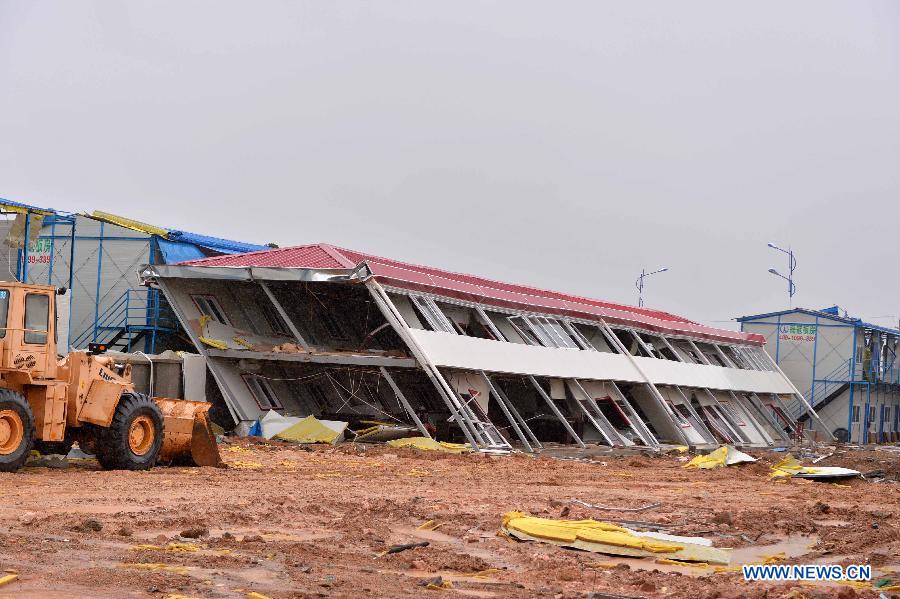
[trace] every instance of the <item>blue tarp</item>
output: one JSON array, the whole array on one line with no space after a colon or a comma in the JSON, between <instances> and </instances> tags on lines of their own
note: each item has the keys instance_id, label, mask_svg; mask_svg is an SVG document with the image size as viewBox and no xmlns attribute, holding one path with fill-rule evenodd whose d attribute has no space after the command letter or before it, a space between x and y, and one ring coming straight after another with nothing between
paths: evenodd
<instances>
[{"instance_id":1,"label":"blue tarp","mask_svg":"<svg viewBox=\"0 0 900 599\"><path fill-rule=\"evenodd\" d=\"M184 231L170 230L169 235L171 241L182 242L192 244L210 249L220 253L229 254L235 254L270 249L268 246L254 244L224 239L202 235Z\"/></svg>"},{"instance_id":2,"label":"blue tarp","mask_svg":"<svg viewBox=\"0 0 900 599\"><path fill-rule=\"evenodd\" d=\"M173 264L185 261L200 259L207 257L198 247L192 244L169 241L161 238L157 238L157 242L166 264Z\"/></svg>"}]
</instances>

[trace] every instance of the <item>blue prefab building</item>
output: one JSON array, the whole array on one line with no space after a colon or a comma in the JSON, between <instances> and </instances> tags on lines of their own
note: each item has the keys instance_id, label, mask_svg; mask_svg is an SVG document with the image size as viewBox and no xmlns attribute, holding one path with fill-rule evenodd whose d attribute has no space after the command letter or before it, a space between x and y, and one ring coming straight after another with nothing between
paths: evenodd
<instances>
[{"instance_id":1,"label":"blue prefab building","mask_svg":"<svg viewBox=\"0 0 900 599\"><path fill-rule=\"evenodd\" d=\"M743 332L763 334L767 339L767 349L776 362L812 405L823 422L838 439L856 443L882 443L900 440L900 363L897 359L900 330L873 324L841 314L837 306L820 310L812 310L800 308L738 318ZM804 418L799 406L791 406L799 420Z\"/></svg>"},{"instance_id":2,"label":"blue prefab building","mask_svg":"<svg viewBox=\"0 0 900 599\"><path fill-rule=\"evenodd\" d=\"M84 349L91 343L103 343L114 349L152 353L179 346L179 338L190 347L165 299L157 290L143 287L137 275L138 268L144 264L169 264L208 257L266 249L263 245L240 242L155 226L103 212L84 214L68 213L0 199L0 261L6 262L7 270L0 279L66 287L70 290L63 299L68 303L68 310L60 309L59 351L63 353L71 349Z\"/></svg>"}]
</instances>

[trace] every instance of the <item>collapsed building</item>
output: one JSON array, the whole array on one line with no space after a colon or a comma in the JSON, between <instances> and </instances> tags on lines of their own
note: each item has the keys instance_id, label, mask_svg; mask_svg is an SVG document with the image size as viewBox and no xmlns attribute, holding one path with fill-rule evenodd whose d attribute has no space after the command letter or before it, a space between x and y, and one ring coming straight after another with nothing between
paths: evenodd
<instances>
[{"instance_id":1,"label":"collapsed building","mask_svg":"<svg viewBox=\"0 0 900 599\"><path fill-rule=\"evenodd\" d=\"M416 427L423 436L466 441L477 450L540 450L546 443L603 444L616 447L674 444L700 446L724 443L752 446L788 445L799 429L786 404L805 400L765 351L763 336L713 328L661 311L637 308L404 263L320 243L142 267L143 284L161 289L189 337L203 355L220 394L219 418L231 419L240 434L268 412L367 423L389 421ZM819 418L808 404L805 413L814 424ZM815 433L832 438L823 426Z\"/></svg>"}]
</instances>

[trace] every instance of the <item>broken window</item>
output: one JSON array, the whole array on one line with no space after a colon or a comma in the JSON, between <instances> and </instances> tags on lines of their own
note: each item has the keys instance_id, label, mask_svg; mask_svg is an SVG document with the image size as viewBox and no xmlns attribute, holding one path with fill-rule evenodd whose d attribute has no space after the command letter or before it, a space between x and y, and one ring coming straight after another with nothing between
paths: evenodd
<instances>
[{"instance_id":1,"label":"broken window","mask_svg":"<svg viewBox=\"0 0 900 599\"><path fill-rule=\"evenodd\" d=\"M278 410L283 409L283 405L273 390L269 381L261 376L253 374L244 374L242 377L261 410Z\"/></svg>"},{"instance_id":2,"label":"broken window","mask_svg":"<svg viewBox=\"0 0 900 599\"><path fill-rule=\"evenodd\" d=\"M292 335L282 317L271 303L260 303L263 315L271 330L273 332L277 335L292 337Z\"/></svg>"},{"instance_id":3,"label":"broken window","mask_svg":"<svg viewBox=\"0 0 900 599\"><path fill-rule=\"evenodd\" d=\"M232 324L221 307L217 299L211 295L190 295L193 301L198 310L202 315L206 316L219 323L226 325L231 326Z\"/></svg>"},{"instance_id":4,"label":"broken window","mask_svg":"<svg viewBox=\"0 0 900 599\"><path fill-rule=\"evenodd\" d=\"M420 319L423 323L427 323L430 330L457 334L457 330L441 310L439 306L430 298L422 296L410 295L409 297Z\"/></svg>"},{"instance_id":5,"label":"broken window","mask_svg":"<svg viewBox=\"0 0 900 599\"><path fill-rule=\"evenodd\" d=\"M49 318L49 295L43 294L27 293L25 299L25 320L24 325L25 331L24 338L24 342L28 344L45 344L47 341L47 334Z\"/></svg>"},{"instance_id":6,"label":"broken window","mask_svg":"<svg viewBox=\"0 0 900 599\"><path fill-rule=\"evenodd\" d=\"M349 338L339 323L329 311L325 310L319 313L319 321L327 333L333 340L340 341L345 341Z\"/></svg>"},{"instance_id":7,"label":"broken window","mask_svg":"<svg viewBox=\"0 0 900 599\"><path fill-rule=\"evenodd\" d=\"M671 413L676 419L679 425L683 428L689 428L692 426L689 420L690 416L690 413L684 405L680 404L676 405L670 400L665 400L669 408Z\"/></svg>"}]
</instances>

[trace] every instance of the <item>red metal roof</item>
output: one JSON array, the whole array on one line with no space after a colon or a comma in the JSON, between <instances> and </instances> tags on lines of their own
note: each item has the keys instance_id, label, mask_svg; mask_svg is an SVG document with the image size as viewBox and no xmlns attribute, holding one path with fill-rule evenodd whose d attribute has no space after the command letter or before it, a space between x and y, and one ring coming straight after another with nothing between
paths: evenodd
<instances>
[{"instance_id":1,"label":"red metal roof","mask_svg":"<svg viewBox=\"0 0 900 599\"><path fill-rule=\"evenodd\" d=\"M363 262L367 264L376 280L389 286L431 293L491 305L568 315L579 318L602 318L608 322L630 325L662 333L677 334L719 341L758 344L765 344L764 336L709 327L663 311L634 307L520 285L505 283L471 275L451 272L431 267L411 264L320 243L308 245L213 257L180 263L184 265L216 267L336 268L353 268Z\"/></svg>"}]
</instances>

